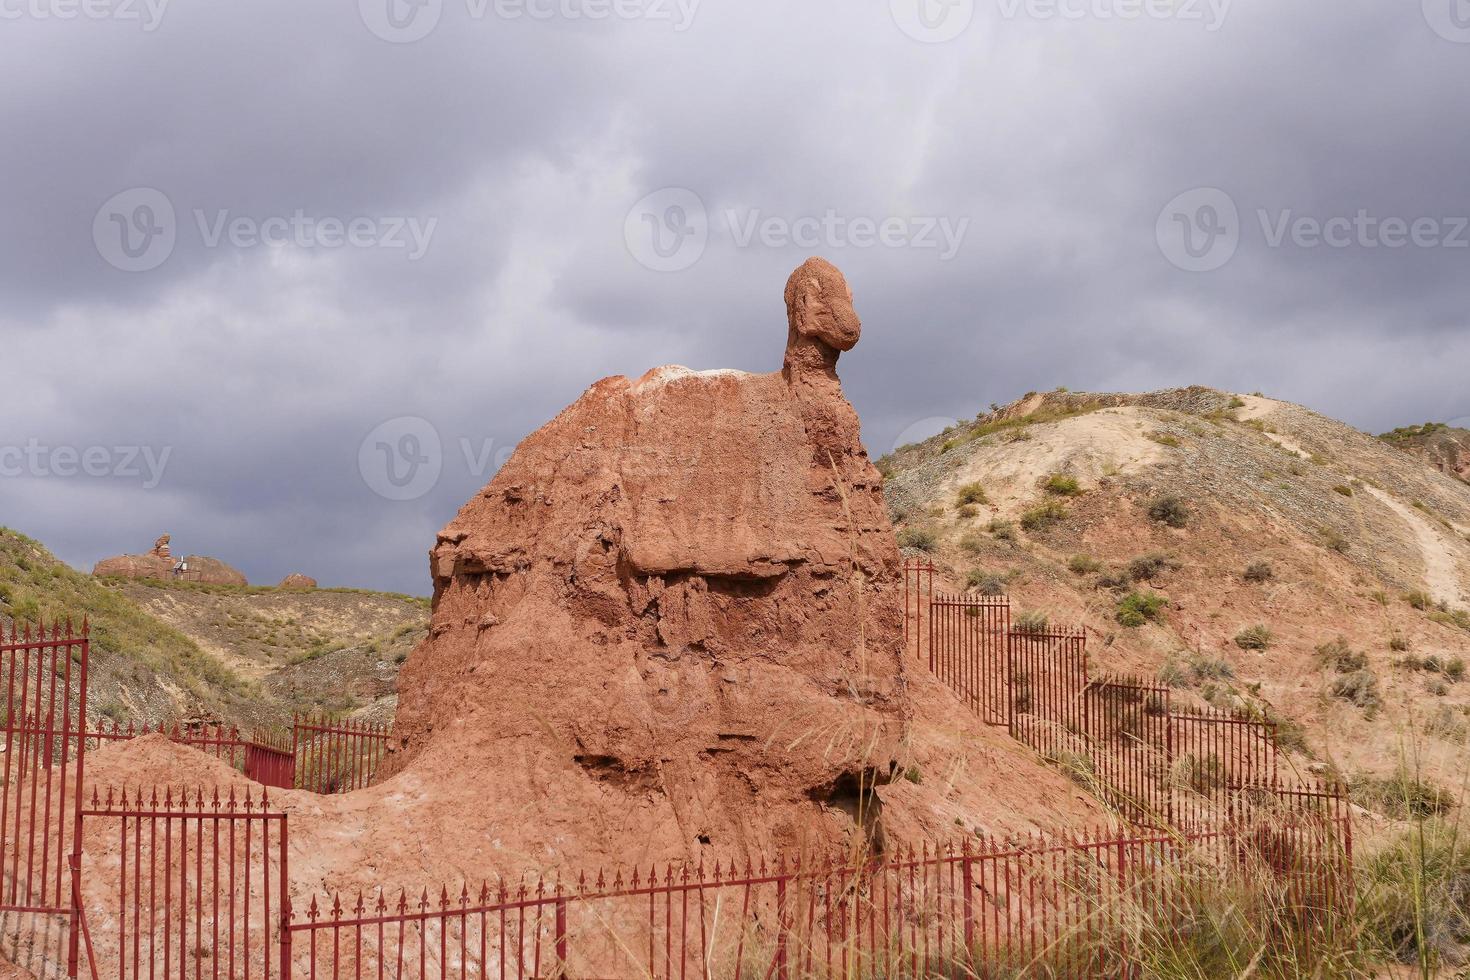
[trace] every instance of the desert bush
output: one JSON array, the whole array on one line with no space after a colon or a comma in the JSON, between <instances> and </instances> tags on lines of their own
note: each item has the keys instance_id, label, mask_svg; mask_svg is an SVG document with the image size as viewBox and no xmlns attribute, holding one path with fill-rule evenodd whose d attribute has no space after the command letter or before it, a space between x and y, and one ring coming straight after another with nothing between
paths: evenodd
<instances>
[{"instance_id":1,"label":"desert bush","mask_svg":"<svg viewBox=\"0 0 1470 980\"><path fill-rule=\"evenodd\" d=\"M1182 444L1180 440L1175 436L1168 433L1157 431L1152 431L1145 434L1147 438L1161 445L1172 448L1179 448Z\"/></svg>"},{"instance_id":2,"label":"desert bush","mask_svg":"<svg viewBox=\"0 0 1470 980\"><path fill-rule=\"evenodd\" d=\"M1448 705L1439 705L1423 722L1422 729L1425 734L1452 742L1463 744L1470 733L1470 724L1467 724L1464 712Z\"/></svg>"},{"instance_id":3,"label":"desert bush","mask_svg":"<svg viewBox=\"0 0 1470 980\"><path fill-rule=\"evenodd\" d=\"M1265 561L1259 561L1251 564L1244 570L1243 577L1246 581L1259 583L1271 580L1274 576L1274 570L1271 564Z\"/></svg>"},{"instance_id":4,"label":"desert bush","mask_svg":"<svg viewBox=\"0 0 1470 980\"><path fill-rule=\"evenodd\" d=\"M1150 622L1157 622L1162 616L1163 609L1167 606L1167 599L1154 593L1132 592L1119 601L1114 617L1120 625L1130 628L1140 627Z\"/></svg>"},{"instance_id":5,"label":"desert bush","mask_svg":"<svg viewBox=\"0 0 1470 980\"><path fill-rule=\"evenodd\" d=\"M1337 553L1346 553L1350 548L1350 542L1340 531L1331 527L1322 527L1321 532L1322 542L1324 547Z\"/></svg>"},{"instance_id":6,"label":"desert bush","mask_svg":"<svg viewBox=\"0 0 1470 980\"><path fill-rule=\"evenodd\" d=\"M1441 609L1430 613L1429 619L1437 624L1455 627L1470 632L1470 613L1462 609Z\"/></svg>"},{"instance_id":7,"label":"desert bush","mask_svg":"<svg viewBox=\"0 0 1470 980\"><path fill-rule=\"evenodd\" d=\"M983 538L979 534L970 532L963 535L959 540L958 544L960 549L969 554L978 554L984 549L985 543Z\"/></svg>"},{"instance_id":8,"label":"desert bush","mask_svg":"<svg viewBox=\"0 0 1470 980\"><path fill-rule=\"evenodd\" d=\"M1241 630L1234 638L1235 645L1244 650L1265 650L1269 648L1274 640L1274 635L1268 626L1261 623Z\"/></svg>"},{"instance_id":9,"label":"desert bush","mask_svg":"<svg viewBox=\"0 0 1470 980\"><path fill-rule=\"evenodd\" d=\"M1410 655L1395 661L1395 666L1407 669L1437 674L1441 675L1452 682L1458 682L1464 678L1466 667L1464 658L1433 655L1425 657Z\"/></svg>"},{"instance_id":10,"label":"desert bush","mask_svg":"<svg viewBox=\"0 0 1470 980\"><path fill-rule=\"evenodd\" d=\"M1439 817L1426 817L1361 863L1357 917L1363 943L1375 958L1416 965L1415 975L1427 977L1438 974L1441 967L1463 967L1470 941L1470 841L1459 827Z\"/></svg>"},{"instance_id":11,"label":"desert bush","mask_svg":"<svg viewBox=\"0 0 1470 980\"><path fill-rule=\"evenodd\" d=\"M1177 495L1165 494L1154 498L1148 503L1147 512L1150 519L1174 528L1181 528L1187 526L1191 513L1185 501Z\"/></svg>"},{"instance_id":12,"label":"desert bush","mask_svg":"<svg viewBox=\"0 0 1470 980\"><path fill-rule=\"evenodd\" d=\"M1012 626L1017 632L1028 633L1045 633L1049 626L1049 617L1045 612L1036 610L1018 612L1012 620Z\"/></svg>"},{"instance_id":13,"label":"desert bush","mask_svg":"<svg viewBox=\"0 0 1470 980\"><path fill-rule=\"evenodd\" d=\"M1360 773L1347 780L1350 797L1361 806L1394 819L1423 819L1444 813L1456 805L1453 796L1441 788L1423 779L1406 767L1401 766L1388 776L1380 776L1369 773Z\"/></svg>"},{"instance_id":14,"label":"desert bush","mask_svg":"<svg viewBox=\"0 0 1470 980\"><path fill-rule=\"evenodd\" d=\"M975 568L968 573L965 580L965 589L978 591L982 596L994 596L1003 595L1005 591L1006 579L1003 575L979 568Z\"/></svg>"},{"instance_id":15,"label":"desert bush","mask_svg":"<svg viewBox=\"0 0 1470 980\"><path fill-rule=\"evenodd\" d=\"M961 506L957 509L957 513L960 518L969 519L975 518L979 512L977 507L973 505L967 504Z\"/></svg>"},{"instance_id":16,"label":"desert bush","mask_svg":"<svg viewBox=\"0 0 1470 980\"><path fill-rule=\"evenodd\" d=\"M1021 517L1021 526L1028 532L1036 532L1044 530L1066 519L1068 515L1066 507L1059 501L1052 500L1042 503L1024 512Z\"/></svg>"},{"instance_id":17,"label":"desert bush","mask_svg":"<svg viewBox=\"0 0 1470 980\"><path fill-rule=\"evenodd\" d=\"M1235 676L1233 667L1226 661L1199 654L1187 652L1183 654L1169 657L1159 673L1159 679L1170 687L1191 687L1207 681L1219 681L1230 680Z\"/></svg>"},{"instance_id":18,"label":"desert bush","mask_svg":"<svg viewBox=\"0 0 1470 980\"><path fill-rule=\"evenodd\" d=\"M933 530L927 527L917 526L906 526L897 532L897 540L900 547L927 552L932 552L937 545L937 538Z\"/></svg>"},{"instance_id":19,"label":"desert bush","mask_svg":"<svg viewBox=\"0 0 1470 980\"><path fill-rule=\"evenodd\" d=\"M1434 605L1433 597L1424 591L1415 590L1404 594L1403 598L1409 605L1418 610L1423 611L1431 609Z\"/></svg>"},{"instance_id":20,"label":"desert bush","mask_svg":"<svg viewBox=\"0 0 1470 980\"><path fill-rule=\"evenodd\" d=\"M1367 668L1368 659L1365 653L1354 652L1342 636L1335 640L1318 646L1316 650L1317 665L1322 669L1329 669L1338 673L1350 673Z\"/></svg>"},{"instance_id":21,"label":"desert bush","mask_svg":"<svg viewBox=\"0 0 1470 980\"><path fill-rule=\"evenodd\" d=\"M988 526L989 532L998 540L1006 541L1010 542L1015 540L1014 524L1011 521L997 519L991 521Z\"/></svg>"},{"instance_id":22,"label":"desert bush","mask_svg":"<svg viewBox=\"0 0 1470 980\"><path fill-rule=\"evenodd\" d=\"M982 485L976 481L961 486L957 492L956 501L957 506L988 504L988 497Z\"/></svg>"},{"instance_id":23,"label":"desert bush","mask_svg":"<svg viewBox=\"0 0 1470 980\"><path fill-rule=\"evenodd\" d=\"M1345 497L1354 497L1354 492L1353 488L1347 485L1338 485L1333 488L1334 492Z\"/></svg>"},{"instance_id":24,"label":"desert bush","mask_svg":"<svg viewBox=\"0 0 1470 980\"><path fill-rule=\"evenodd\" d=\"M1181 567L1179 563L1169 555L1161 553L1152 553L1134 558L1127 566L1127 571L1130 578L1135 581L1147 581L1152 580L1169 571L1176 570Z\"/></svg>"},{"instance_id":25,"label":"desert bush","mask_svg":"<svg viewBox=\"0 0 1470 980\"><path fill-rule=\"evenodd\" d=\"M1389 650L1396 652L1404 652L1410 650L1410 641L1403 634L1395 633L1389 638Z\"/></svg>"},{"instance_id":26,"label":"desert bush","mask_svg":"<svg viewBox=\"0 0 1470 980\"><path fill-rule=\"evenodd\" d=\"M1095 582L1096 588L1123 592L1130 591L1133 581L1125 569L1114 572L1106 572L1100 575Z\"/></svg>"},{"instance_id":27,"label":"desert bush","mask_svg":"<svg viewBox=\"0 0 1470 980\"><path fill-rule=\"evenodd\" d=\"M1382 700L1377 675L1368 669L1363 669L1337 676L1328 686L1328 691L1331 696L1346 701L1372 715L1382 704Z\"/></svg>"},{"instance_id":28,"label":"desert bush","mask_svg":"<svg viewBox=\"0 0 1470 980\"><path fill-rule=\"evenodd\" d=\"M1071 557L1068 563L1069 570L1076 574L1090 574L1100 571L1103 567L1102 563L1087 555L1078 554Z\"/></svg>"},{"instance_id":29,"label":"desert bush","mask_svg":"<svg viewBox=\"0 0 1470 980\"><path fill-rule=\"evenodd\" d=\"M1077 479L1070 475L1058 473L1050 476L1043 487L1047 493L1057 496L1078 496L1083 492Z\"/></svg>"}]
</instances>

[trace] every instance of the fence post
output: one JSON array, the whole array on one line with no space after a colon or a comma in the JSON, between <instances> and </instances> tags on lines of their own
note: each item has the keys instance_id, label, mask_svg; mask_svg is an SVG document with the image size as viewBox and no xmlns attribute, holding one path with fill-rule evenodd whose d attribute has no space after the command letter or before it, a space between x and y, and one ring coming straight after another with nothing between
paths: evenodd
<instances>
[{"instance_id":1,"label":"fence post","mask_svg":"<svg viewBox=\"0 0 1470 980\"><path fill-rule=\"evenodd\" d=\"M964 890L963 901L965 955L967 963L972 960L975 953L972 897L973 889L973 874L970 857L970 844L967 837L962 844L962 885Z\"/></svg>"},{"instance_id":2,"label":"fence post","mask_svg":"<svg viewBox=\"0 0 1470 980\"><path fill-rule=\"evenodd\" d=\"M73 980L77 980L79 964L79 945L82 910L81 878L83 831L82 805L86 740L86 722L89 651L89 623L84 618L80 649L81 654L78 708L78 728L79 734L75 771L76 775L71 864L71 906L69 917L67 976Z\"/></svg>"},{"instance_id":3,"label":"fence post","mask_svg":"<svg viewBox=\"0 0 1470 980\"><path fill-rule=\"evenodd\" d=\"M568 974L567 903L567 899L559 895L555 904L555 947L558 964L558 975L564 977ZM560 884L556 888L560 893Z\"/></svg>"},{"instance_id":4,"label":"fence post","mask_svg":"<svg viewBox=\"0 0 1470 980\"><path fill-rule=\"evenodd\" d=\"M291 980L291 932L290 928L291 914L289 887L288 850L288 833L289 819L283 814L279 839L280 865L279 885L280 895L280 980Z\"/></svg>"},{"instance_id":5,"label":"fence post","mask_svg":"<svg viewBox=\"0 0 1470 980\"><path fill-rule=\"evenodd\" d=\"M783 873L776 881L777 889L777 927L778 931L776 957L776 974L777 980L789 980L787 960L786 911L786 878Z\"/></svg>"}]
</instances>

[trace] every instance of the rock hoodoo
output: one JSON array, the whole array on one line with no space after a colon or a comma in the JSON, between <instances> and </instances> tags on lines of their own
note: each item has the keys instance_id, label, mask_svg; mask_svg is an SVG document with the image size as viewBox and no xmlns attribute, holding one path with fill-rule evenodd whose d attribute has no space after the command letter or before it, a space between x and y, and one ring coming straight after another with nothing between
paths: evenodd
<instances>
[{"instance_id":1,"label":"rock hoodoo","mask_svg":"<svg viewBox=\"0 0 1470 980\"><path fill-rule=\"evenodd\" d=\"M291 573L283 578L277 587L284 590L309 590L316 589L318 584L315 579L300 573Z\"/></svg>"},{"instance_id":2,"label":"rock hoodoo","mask_svg":"<svg viewBox=\"0 0 1470 980\"><path fill-rule=\"evenodd\" d=\"M516 819L504 825L507 845L534 848L562 833L587 837L592 813L605 840L652 840L664 851L714 842L727 847L832 844L853 833L861 810L865 832L874 834L882 799L873 790L900 771L909 707L902 648L900 557L882 500L881 478L860 444L858 417L843 395L835 369L839 354L858 343L860 326L845 279L833 265L814 257L794 272L786 288L788 335L784 366L770 375L660 367L635 380L608 377L522 443L498 474L442 531L430 555L435 597L431 631L401 674L396 768L422 773L462 767L465 757L489 758L492 807Z\"/></svg>"},{"instance_id":3,"label":"rock hoodoo","mask_svg":"<svg viewBox=\"0 0 1470 980\"><path fill-rule=\"evenodd\" d=\"M190 555L181 560L173 559L170 548L171 536L165 533L156 540L152 549L146 554L117 556L103 559L95 564L92 575L99 577L115 577L140 580L177 580L211 584L248 585L247 579L242 573L220 560L206 556Z\"/></svg>"}]
</instances>

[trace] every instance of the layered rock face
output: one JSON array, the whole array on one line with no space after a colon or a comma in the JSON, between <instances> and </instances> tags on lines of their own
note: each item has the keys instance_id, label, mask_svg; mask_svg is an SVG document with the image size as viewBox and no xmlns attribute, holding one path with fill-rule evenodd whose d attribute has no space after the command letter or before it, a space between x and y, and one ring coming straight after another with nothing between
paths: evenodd
<instances>
[{"instance_id":1,"label":"layered rock face","mask_svg":"<svg viewBox=\"0 0 1470 980\"><path fill-rule=\"evenodd\" d=\"M401 673L397 730L404 740L391 765L430 778L484 760L486 805L505 815L505 846L535 849L563 833L587 843L637 840L667 854L705 844L727 847L833 845L855 833L860 811L865 834L881 827L873 786L893 779L901 764L910 709L903 662L900 558L881 496L881 479L860 445L858 417L843 395L835 370L838 355L858 343L860 325L842 274L815 258L794 273L786 289L788 333L784 368L771 374L658 368L635 380L606 378L523 443L497 475L442 531L430 557L435 590L431 632Z\"/></svg>"},{"instance_id":2,"label":"layered rock face","mask_svg":"<svg viewBox=\"0 0 1470 980\"><path fill-rule=\"evenodd\" d=\"M318 583L315 579L301 573L291 573L283 578L276 588L287 590L311 590L317 588Z\"/></svg>"}]
</instances>

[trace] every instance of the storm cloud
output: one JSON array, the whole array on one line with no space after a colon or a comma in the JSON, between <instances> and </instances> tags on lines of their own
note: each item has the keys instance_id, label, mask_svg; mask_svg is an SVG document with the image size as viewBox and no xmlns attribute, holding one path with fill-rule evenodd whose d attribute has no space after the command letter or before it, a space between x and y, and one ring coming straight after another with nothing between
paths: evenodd
<instances>
[{"instance_id":1,"label":"storm cloud","mask_svg":"<svg viewBox=\"0 0 1470 980\"><path fill-rule=\"evenodd\" d=\"M439 528L523 437L601 377L669 363L768 371L780 365L785 275L809 254L825 254L848 274L865 324L863 341L840 365L872 453L1033 389L1138 390L1197 382L1294 400L1367 429L1468 416L1466 302L1470 295L1470 5L1463 0L867 0L345 0L196 3L162 0L0 0L0 324L8 356L0 404L0 522L37 537L79 568L172 531L176 550L221 556L264 583L299 569L327 583L427 592L426 552Z\"/></svg>"}]
</instances>

